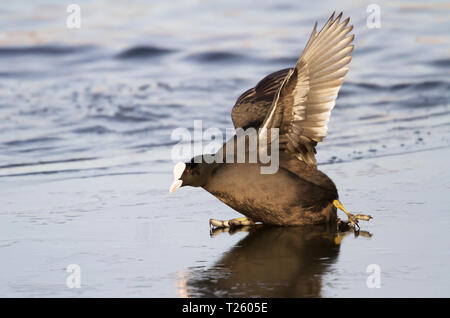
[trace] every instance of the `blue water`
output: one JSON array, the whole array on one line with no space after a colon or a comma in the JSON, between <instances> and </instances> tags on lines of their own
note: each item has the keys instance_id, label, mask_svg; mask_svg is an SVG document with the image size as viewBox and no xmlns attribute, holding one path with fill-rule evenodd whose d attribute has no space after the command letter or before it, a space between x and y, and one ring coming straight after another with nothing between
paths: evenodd
<instances>
[{"instance_id":1,"label":"blue water","mask_svg":"<svg viewBox=\"0 0 450 318\"><path fill-rule=\"evenodd\" d=\"M228 237L211 241L207 233L207 220L211 217L235 217L231 210L198 191L187 190L185 195L169 198L166 194L171 175L170 151L177 141L171 139L172 130L181 126L192 130L194 120L203 120L203 127L232 128L230 112L236 98L270 72L293 66L306 43L315 21L322 25L335 9L351 17L356 37L352 64L333 111L328 137L318 147L318 162L338 179L340 164L348 164L421 153L436 154L450 146L450 5L444 1L377 1L381 8L381 28L369 29L366 24L368 1L353 2L324 1L316 2L286 1L114 1L80 1L82 25L80 29L67 29L66 24L66 6L58 1L17 1L0 4L0 167L1 239L0 255L7 255L12 262L6 265L0 294L4 296L71 296L64 284L47 272L47 265L61 277L65 276L64 267L72 261L68 256L59 256L58 242L65 241L78 253L87 253L82 260L93 265L95 256L106 252L104 264L111 266L109 281L120 271L129 273L104 290L98 281L78 294L90 296L177 296L173 273L190 272L195 278L198 272L188 270L198 261L207 267L237 241ZM185 246L176 234L150 235L154 254L162 253L157 266L149 260L149 266L113 267L130 251L125 248L108 254L108 244L89 255L89 243L78 245L64 235L92 225L91 240L101 240L123 221L122 205L138 209L144 205L128 229L132 232L159 233L160 229L183 231L184 221L192 229L203 229L191 255L165 258L157 242L164 240L176 249ZM137 292L124 287L135 273L147 270L164 276L159 286L153 277ZM290 296L321 296L319 285L310 293L288 287L273 295ZM29 265L24 273L17 264L28 264L28 253L37 248L37 265ZM245 289L234 295L253 296L262 290ZM327 285L330 296L349 295ZM201 259L206 244L210 250L208 260L195 260L195 254ZM332 279L352 280L348 276L335 274ZM32 278L35 274L46 278L36 284ZM205 204L215 208L196 214ZM288 278L279 278L280 285L289 285ZM215 294L209 291L192 293L198 296ZM169 274L160 274L164 266L170 266ZM111 226L100 231L96 222ZM278 286L269 280L268 291ZM192 198L187 207L181 198ZM141 229L140 217L145 219L145 229ZM450 295L444 287L438 295ZM317 270L315 263L311 261L306 264ZM189 266L178 259L190 259ZM48 286L44 282L55 279L55 283ZM399 296L401 290L389 294Z\"/></svg>"}]
</instances>

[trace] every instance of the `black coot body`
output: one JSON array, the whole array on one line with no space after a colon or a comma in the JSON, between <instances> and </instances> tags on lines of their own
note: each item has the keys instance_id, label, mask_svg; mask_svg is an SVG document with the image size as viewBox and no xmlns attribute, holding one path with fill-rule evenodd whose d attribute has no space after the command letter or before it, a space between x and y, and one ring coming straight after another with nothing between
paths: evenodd
<instances>
[{"instance_id":1,"label":"black coot body","mask_svg":"<svg viewBox=\"0 0 450 318\"><path fill-rule=\"evenodd\" d=\"M202 187L223 202L253 221L276 225L296 225L326 223L337 220L336 206L348 215L351 225L357 225L357 219L369 220L370 216L359 215L353 216L346 210L338 200L338 193L334 182L317 168L315 155L317 143L326 138L331 112L351 60L353 35L349 35L353 27L348 25L349 17L341 22L342 12L337 18L332 15L320 32L316 31L317 23L295 67L281 70L268 75L254 87L244 92L238 99L232 111L232 118L235 128L257 128L259 137L264 132L278 131L280 137L276 140L279 147L279 170L273 174L261 174L262 163L209 163L201 158L193 158L189 163L178 163L173 170L175 179L170 190L172 192L182 186ZM218 221L225 227L228 222Z\"/></svg>"},{"instance_id":2,"label":"black coot body","mask_svg":"<svg viewBox=\"0 0 450 318\"><path fill-rule=\"evenodd\" d=\"M260 174L261 164L244 164L236 163L219 165L214 171L203 188L232 208L255 221L275 225L298 225L327 223L336 220L337 216L336 209L332 202L338 198L337 190L332 180L319 170L309 168L305 163L294 160L290 162L284 162L276 174Z\"/></svg>"}]
</instances>

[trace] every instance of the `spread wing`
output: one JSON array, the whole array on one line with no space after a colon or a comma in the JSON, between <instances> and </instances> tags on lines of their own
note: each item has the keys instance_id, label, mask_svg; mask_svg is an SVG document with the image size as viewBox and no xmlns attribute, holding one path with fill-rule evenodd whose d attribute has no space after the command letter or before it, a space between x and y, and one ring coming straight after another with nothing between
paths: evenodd
<instances>
[{"instance_id":1,"label":"spread wing","mask_svg":"<svg viewBox=\"0 0 450 318\"><path fill-rule=\"evenodd\" d=\"M347 65L351 60L351 56L354 46L349 44L354 40L354 35L348 35L354 26L347 26L349 18L341 22L342 13L335 19L334 12L321 31L317 33L315 26L308 42L294 69L290 70L277 92L274 100L261 128L279 128L279 134L280 150L293 154L299 159L305 161L308 165L316 166L315 151L315 146L326 137L331 111L335 104L338 92L349 69Z\"/></svg>"},{"instance_id":2,"label":"spread wing","mask_svg":"<svg viewBox=\"0 0 450 318\"><path fill-rule=\"evenodd\" d=\"M232 120L235 128L241 128L245 129L251 127L257 128L261 126L273 102L274 98L290 69L285 69L278 71L271 74L262 79L255 87L248 90L239 97L231 112Z\"/></svg>"}]
</instances>

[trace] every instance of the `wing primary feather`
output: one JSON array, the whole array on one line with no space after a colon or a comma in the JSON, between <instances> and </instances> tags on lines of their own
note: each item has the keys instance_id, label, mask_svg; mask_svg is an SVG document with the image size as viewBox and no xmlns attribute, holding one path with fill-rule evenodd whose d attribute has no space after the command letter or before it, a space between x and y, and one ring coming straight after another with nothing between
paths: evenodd
<instances>
[{"instance_id":1,"label":"wing primary feather","mask_svg":"<svg viewBox=\"0 0 450 318\"><path fill-rule=\"evenodd\" d=\"M317 21L314 27L302 53L296 64L295 68L289 71L281 83L275 95L271 106L265 118L262 126L267 129L274 128L280 128L280 139L283 151L290 153L301 160L312 166L316 166L315 153L315 146L326 137L331 111L334 107L337 96L345 76L349 69L348 65L351 61L351 56L354 46L350 44L354 39L354 34L349 35L353 28L349 23L350 17L341 21L343 13L339 13L336 18L334 11L321 30L317 33Z\"/></svg>"}]
</instances>

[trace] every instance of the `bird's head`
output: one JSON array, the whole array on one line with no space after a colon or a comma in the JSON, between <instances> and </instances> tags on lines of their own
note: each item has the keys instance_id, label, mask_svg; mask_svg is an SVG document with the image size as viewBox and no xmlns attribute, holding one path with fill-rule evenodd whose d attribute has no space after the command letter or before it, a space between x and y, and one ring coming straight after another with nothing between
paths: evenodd
<instances>
[{"instance_id":1,"label":"bird's head","mask_svg":"<svg viewBox=\"0 0 450 318\"><path fill-rule=\"evenodd\" d=\"M211 173L211 166L203 161L197 163L196 157L193 157L190 162L186 163L180 162L175 165L173 170L174 180L169 190L170 193L172 193L177 189L183 186L187 186L200 187L206 185L206 184Z\"/></svg>"}]
</instances>

